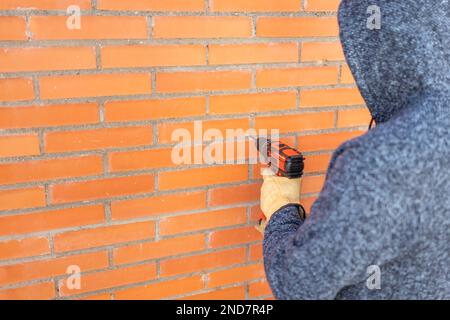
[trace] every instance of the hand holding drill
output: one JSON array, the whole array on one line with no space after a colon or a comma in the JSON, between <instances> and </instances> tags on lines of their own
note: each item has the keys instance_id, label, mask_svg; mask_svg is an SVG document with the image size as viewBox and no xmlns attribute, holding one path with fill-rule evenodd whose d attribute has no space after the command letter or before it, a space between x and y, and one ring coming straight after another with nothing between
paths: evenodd
<instances>
[{"instance_id":1,"label":"hand holding drill","mask_svg":"<svg viewBox=\"0 0 450 320\"><path fill-rule=\"evenodd\" d=\"M270 168L264 168L261 173L264 180L261 190L261 209L265 217L262 218L257 228L260 232L264 231L267 222L273 214L283 207L291 204L300 205L300 184L303 173L304 165L304 158L300 152L282 143L273 143L269 140L263 140L257 139L258 149L266 159Z\"/></svg>"}]
</instances>

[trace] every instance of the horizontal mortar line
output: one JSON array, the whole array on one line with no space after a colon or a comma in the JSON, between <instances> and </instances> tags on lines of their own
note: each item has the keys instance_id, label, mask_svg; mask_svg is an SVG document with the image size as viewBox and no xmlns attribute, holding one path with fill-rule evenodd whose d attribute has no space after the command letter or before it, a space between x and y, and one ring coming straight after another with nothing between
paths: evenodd
<instances>
[{"instance_id":1,"label":"horizontal mortar line","mask_svg":"<svg viewBox=\"0 0 450 320\"><path fill-rule=\"evenodd\" d=\"M51 279L59 281L60 280L67 278L67 275L57 275L51 277L29 280L3 286L0 289L8 289L16 287L20 287L28 285L35 283L47 282ZM126 265L114 266L114 268L100 269L93 270L81 273L84 275L94 273L107 271L114 270L135 266L148 264L150 262L157 262L157 258L152 260L148 260L135 262L136 263ZM195 254L204 254L240 248L245 248L250 244L239 244L225 249L222 248L218 249L210 249L206 248L206 250L200 251L195 252ZM180 254L172 257L173 258L182 258L187 256L184 254ZM31 261L23 261L21 262L16 262L16 264L29 262ZM257 244L261 242L251 242L251 244ZM173 277L182 276L180 275L176 275ZM164 259L166 260L170 258Z\"/></svg>"},{"instance_id":2,"label":"horizontal mortar line","mask_svg":"<svg viewBox=\"0 0 450 320\"><path fill-rule=\"evenodd\" d=\"M4 158L0 160L0 164L18 164L26 162L63 159L70 160L81 157L94 156L102 156L106 151L108 155L114 153L132 152L156 150L160 150L172 148L178 145L187 147L200 146L206 147L216 143L241 143L246 142L246 138L240 139L226 139L203 141L198 140L188 144L181 144L176 143L172 144L150 145L101 149L85 151L80 151L57 153L46 153L39 155L32 156L10 157ZM159 167L151 168L114 170L107 172L108 176L127 176L131 173L152 173L169 171L173 171L177 166L181 170L192 168L202 168L206 166L239 165L250 164L248 158L243 159L234 159L233 162L215 163L189 164L178 165L165 167ZM353 127L335 128L316 130L311 130L298 132L284 133L279 135L280 138L290 138L294 133L298 137L322 134L346 132L361 131L366 131L368 127L354 126ZM70 177L68 178L60 178L36 181L40 183L47 182L59 182L63 180L73 181L71 179L78 179L81 177ZM105 177L104 173L90 176L81 176L84 177ZM19 182L18 184L26 184L30 182ZM320 150L324 152L329 150ZM0 185L0 190L3 189Z\"/></svg>"},{"instance_id":3,"label":"horizontal mortar line","mask_svg":"<svg viewBox=\"0 0 450 320\"><path fill-rule=\"evenodd\" d=\"M242 282L234 283L216 287L212 288L206 288L186 293L182 294L175 295L162 299L163 300L174 299L178 299L183 297L187 297L198 294L214 292L218 290L222 290L242 286L249 282L247 280ZM101 294L114 294L116 290L113 288L107 288L109 289L104 289L93 292L87 292L82 294L65 297L61 298L60 300L82 299L87 297L96 295ZM189 276L183 275L173 280L189 278ZM260 278L261 281L264 278ZM124 290L123 288L119 290Z\"/></svg>"},{"instance_id":4,"label":"horizontal mortar line","mask_svg":"<svg viewBox=\"0 0 450 320\"><path fill-rule=\"evenodd\" d=\"M145 16L179 17L177 16L210 17L284 17L337 17L337 11L316 11L318 12L300 10L296 11L275 11L271 12L249 11L231 11L227 12L223 11L213 11L205 12L204 10L192 11L166 11L144 10L106 10L96 8L98 9L85 9L81 10L81 17L86 16L111 16L115 17L128 16L136 17ZM50 10L26 9L18 10L0 10L0 16L23 16L27 15L34 16L65 16L69 17L66 10Z\"/></svg>"},{"instance_id":5,"label":"horizontal mortar line","mask_svg":"<svg viewBox=\"0 0 450 320\"><path fill-rule=\"evenodd\" d=\"M23 234L17 234L0 236L0 241L19 240L32 237L40 237L53 236L66 233L79 231L94 230L98 228L124 225L147 222L157 222L169 218L195 214L199 214L232 209L240 209L255 205L259 202L251 202L247 203L238 203L218 208L210 208L206 207L199 209L163 213L151 214L144 216L125 219L116 219L109 221L104 221L96 223L48 230L31 232ZM170 235L160 236L160 239L168 239L182 235L192 235L201 232L222 230L223 227L226 230L228 226L222 226L222 227L202 229L203 230L196 230L180 233ZM92 248L80 248L82 249L77 249L65 251L63 252L84 252L84 250ZM144 240L144 239L121 242L120 244L132 243L138 241ZM94 248L104 248L111 245L102 245ZM233 225L233 227L245 226L245 224L239 224L237 225ZM148 239L154 239L154 237L148 237Z\"/></svg>"},{"instance_id":6,"label":"horizontal mortar line","mask_svg":"<svg viewBox=\"0 0 450 320\"><path fill-rule=\"evenodd\" d=\"M12 263L11 262L7 260L0 263L0 268L12 265L20 264L24 263L39 262L50 260L50 261L55 259L73 256L84 254L100 252L105 251L105 249L96 247L94 248L87 248L82 251L81 250L75 251L66 252L63 254L55 253L57 254L48 254L40 256L30 257L28 257L17 259ZM14 240L16 239L11 239Z\"/></svg>"},{"instance_id":7,"label":"horizontal mortar line","mask_svg":"<svg viewBox=\"0 0 450 320\"><path fill-rule=\"evenodd\" d=\"M300 199L301 200L309 198L318 197L319 197L320 193L320 191L318 192L314 192L301 194Z\"/></svg>"},{"instance_id":8,"label":"horizontal mortar line","mask_svg":"<svg viewBox=\"0 0 450 320\"><path fill-rule=\"evenodd\" d=\"M244 64L238 64L206 65L206 63L201 65L183 66L171 66L129 67L103 68L100 73L95 67L83 69L67 70L52 70L16 72L4 72L0 75L2 79L37 76L40 77L51 77L66 76L70 75L74 76L91 75L110 75L126 73L138 74L147 73L165 73L188 72L224 71L236 71L249 72L251 68L257 68L256 71L262 71L274 69L283 69L317 67L317 68L324 67L339 66L345 61L339 60L335 61L300 62L283 62Z\"/></svg>"},{"instance_id":9,"label":"horizontal mortar line","mask_svg":"<svg viewBox=\"0 0 450 320\"><path fill-rule=\"evenodd\" d=\"M105 201L99 201L97 202L75 202L60 204L51 204L47 206L29 208L25 208L9 210L4 210L0 212L0 218L6 216L18 216L28 214L37 214L46 212L51 211L55 211L67 209L81 208L95 205L104 204Z\"/></svg>"},{"instance_id":10,"label":"horizontal mortar line","mask_svg":"<svg viewBox=\"0 0 450 320\"><path fill-rule=\"evenodd\" d=\"M246 114L230 114L205 117L175 118L158 121L151 120L147 121L119 122L101 122L94 124L89 124L73 126L32 128L22 129L6 129L0 130L0 136L8 137L23 134L37 134L42 132L46 134L70 132L89 131L105 129L116 129L120 128L125 129L129 128L154 127L168 122L173 125L186 123L190 125L195 122L201 122L239 120L244 120L248 118ZM213 139L203 140L203 135L200 140L191 139L188 143L181 143L181 141L176 141L159 143L155 145L151 142L147 144L123 146L115 146L81 150L49 152L46 150L41 154L26 156L13 156L0 158L0 163L22 162L32 160L71 157L69 156L98 155L102 155L105 151L109 153L120 152L145 150L172 147L176 145L181 146L183 145L188 146L202 145L201 141L205 143L243 141L248 136L234 137L225 137L221 139ZM344 111L364 109L364 105L356 105L351 108L341 109L338 107L319 107L296 109L290 109L254 114L258 119L263 118L289 116L297 116L325 113L342 110ZM351 127L335 128L311 129L305 130L293 131L291 133L285 132L279 134L280 137L287 137L291 134L307 132L313 133L333 129L339 130L344 129L351 129L358 126L349 126ZM259 130L264 130L245 127L246 128L229 128L235 131L241 129L245 133L248 129Z\"/></svg>"},{"instance_id":11,"label":"horizontal mortar line","mask_svg":"<svg viewBox=\"0 0 450 320\"><path fill-rule=\"evenodd\" d=\"M203 288L203 289L190 292L176 295L167 298L161 299L164 300L174 300L188 297L200 294L208 293L212 293L217 291L240 287L240 286L244 286L248 281L246 279L246 281L235 283L225 285L212 288Z\"/></svg>"},{"instance_id":12,"label":"horizontal mortar line","mask_svg":"<svg viewBox=\"0 0 450 320\"><path fill-rule=\"evenodd\" d=\"M86 207L95 205L106 204L104 203L111 200L109 199L98 199L94 200L65 203L58 204L58 203L43 207L25 208L10 210L5 210L0 212L0 217L8 215L8 216L25 214L40 213L55 210L78 208ZM123 196L118 197L113 201L134 200L143 199L151 197L155 197L180 194L179 190L168 190L146 193L142 193ZM219 184L211 186L205 186L189 189L193 192L207 191L213 189L227 187L232 187L245 185L249 185L256 182L252 182L242 183L242 181L235 182L223 184Z\"/></svg>"},{"instance_id":13,"label":"horizontal mortar line","mask_svg":"<svg viewBox=\"0 0 450 320\"><path fill-rule=\"evenodd\" d=\"M193 140L188 143L183 143L177 142L169 143L153 144L134 146L112 147L100 149L84 150L79 150L75 151L43 153L38 155L5 157L0 159L0 164L8 164L42 160L63 159L69 160L75 157L79 157L96 155L100 156L107 152L108 154L126 152L156 150L172 148L175 146L184 146L188 147L195 146L207 146L216 143L237 143L247 141L247 136L240 138L231 137L233 138L202 140ZM287 138L293 135L301 136L352 131L367 130L367 126L349 126L351 127L333 128L315 129L303 131L295 131L279 134L279 138ZM107 127L87 127L67 128L67 130L53 130L48 132L73 132L89 130L112 128L132 128L144 125L140 123L131 126ZM335 109L326 109L326 110L315 112L315 110L311 112L309 110L301 113L286 113L266 115L264 117L274 116L303 115L326 112L335 111ZM36 131L20 130L14 130L5 135L1 135L5 137L11 135L37 133ZM246 119L244 118L236 118L215 119L199 119L190 121L208 121L233 120ZM129 171L131 170L116 170L113 172ZM350 110L360 110L356 108L354 109L346 109L343 111ZM183 123L186 121L181 121L178 123ZM236 161L240 161L238 158ZM234 161L232 164L236 164Z\"/></svg>"},{"instance_id":14,"label":"horizontal mortar line","mask_svg":"<svg viewBox=\"0 0 450 320\"><path fill-rule=\"evenodd\" d=\"M202 249L194 251L182 253L174 255L166 256L150 259L136 261L129 263L114 265L116 268L120 268L136 266L138 263L143 264L155 262L163 262L176 259L193 257L206 254L213 253L219 253L225 251L242 248L246 250L248 245L253 245L261 243L261 239L257 241L254 241L236 244L221 247L213 248L206 247ZM120 248L127 248L125 246Z\"/></svg>"},{"instance_id":15,"label":"horizontal mortar line","mask_svg":"<svg viewBox=\"0 0 450 320\"><path fill-rule=\"evenodd\" d=\"M0 102L0 107L5 106L18 107L22 106L67 104L86 103L102 103L122 101L165 99L178 98L187 98L204 97L208 95L233 95L257 93L268 93L288 91L294 91L300 89L306 90L321 89L354 88L358 88L353 84L348 84L334 83L336 84L322 85L298 86L274 87L263 87L243 89L229 90L204 91L190 92L181 92L165 93L155 92L151 94L130 95L114 96L87 97L73 98L74 97L40 100L41 101L28 100L9 102Z\"/></svg>"},{"instance_id":16,"label":"horizontal mortar line","mask_svg":"<svg viewBox=\"0 0 450 320\"><path fill-rule=\"evenodd\" d=\"M100 45L101 47L112 46L143 45L206 45L211 44L215 45L226 44L234 44L281 43L323 42L339 42L339 37L335 36L324 36L318 37L311 36L309 37L261 37L239 38L163 38L141 39L70 39L46 40L32 39L28 41L20 41L16 40L8 41L0 41L0 47L10 48L11 47L17 48L40 47L52 47L91 46Z\"/></svg>"},{"instance_id":17,"label":"horizontal mortar line","mask_svg":"<svg viewBox=\"0 0 450 320\"><path fill-rule=\"evenodd\" d=\"M35 105L37 106L43 106L64 104L85 103L102 103L117 102L135 100L149 100L169 98L193 98L204 97L209 93L201 92L188 92L172 93L168 94L164 93L158 93L139 95L106 96L98 97L72 98L50 99ZM220 95L235 94L236 92L253 93L274 93L292 91L296 91L292 89L276 88L255 88L257 89L239 90L230 90L214 91L214 95ZM16 105L23 102L0 102L0 106L9 106L20 107L23 105ZM25 107L29 105L24 105Z\"/></svg>"},{"instance_id":18,"label":"horizontal mortar line","mask_svg":"<svg viewBox=\"0 0 450 320\"><path fill-rule=\"evenodd\" d=\"M26 209L21 209L7 210L3 211L0 215L5 215L10 213L19 212L25 212L46 211L41 209L50 208L57 208L66 206L69 207L86 206L91 205L102 204L106 201L116 201L129 200L136 199L140 197L145 198L145 197L170 195L173 194L182 193L183 191L192 192L201 191L205 191L212 187L214 188L218 188L230 186L236 184L241 184L247 180L241 180L228 183L221 183L191 188L180 189L162 190L164 191L156 190L153 192L145 192L119 196L112 198L99 198L91 200L82 200L64 203L53 203L48 207L38 207ZM98 180L99 177L89 177L93 181ZM2 190L13 190L13 188L2 188ZM68 181L71 182L81 182L79 181ZM65 180L75 180L75 178L70 179ZM14 188L18 188L15 185Z\"/></svg>"},{"instance_id":19,"label":"horizontal mortar line","mask_svg":"<svg viewBox=\"0 0 450 320\"><path fill-rule=\"evenodd\" d=\"M135 245L149 243L158 243L154 239L148 240L143 241L137 241L120 243L101 247L89 248L73 251L65 252L54 255L43 255L16 259L0 262L0 268L15 265L26 263L39 262L73 256L99 252L104 252L108 249L112 249L123 248ZM110 266L105 270L113 270L136 266L151 263L155 263L159 261L163 261L205 254L230 250L240 248L245 248L249 245L252 245L260 243L260 241L251 241L253 242L235 244L223 247L213 248L206 247L196 251L189 252L163 257L136 261L129 263ZM95 273L99 271L106 271L103 269L97 269L84 272L81 274ZM50 277L53 278L66 278L68 275L59 275ZM32 280L46 281L51 278L43 278L44 279L36 279ZM163 239L164 240L172 238L183 238L176 236ZM201 234L205 232L199 232L195 234ZM24 284L21 281L18 285Z\"/></svg>"},{"instance_id":20,"label":"horizontal mortar line","mask_svg":"<svg viewBox=\"0 0 450 320\"><path fill-rule=\"evenodd\" d=\"M115 67L110 67L99 70L94 67L82 69L65 69L26 71L8 71L2 70L1 79L5 79L19 77L24 77L37 76L44 77L55 76L76 75L74 76L82 75L99 74L97 75L124 73L141 73L150 72L163 73L184 72L219 71L248 71L242 69L255 68L259 68L255 71L285 68L296 68L319 67L339 66L346 61L340 60L316 60L314 61L304 61L300 63L295 61L277 62L245 63L238 63L228 64L224 63L220 64L201 64L189 66L166 66L162 65L158 66Z\"/></svg>"},{"instance_id":21,"label":"horizontal mortar line","mask_svg":"<svg viewBox=\"0 0 450 320\"><path fill-rule=\"evenodd\" d=\"M20 234L1 236L0 241L20 240L35 237L52 237L66 233L91 230L95 230L99 228L147 222L152 222L156 223L162 219L178 217L187 215L209 213L215 211L230 209L246 208L248 205L239 204L239 206L235 205L228 208L217 209L213 208L206 208L181 212L176 212L152 216L141 217L129 219L114 220L110 222L105 222L93 224L56 229ZM162 240L169 240L175 238L185 237L200 234L227 230L250 226L255 224L241 223L242 224L229 225L209 228L205 229L189 231L180 233L161 236L157 239L150 236L144 239L132 240L92 247L81 248L58 252L54 254L39 255L32 258L28 257L19 259L30 261L45 260L49 258L56 258L92 252L96 252L113 248L119 248L149 242L158 242ZM0 263L0 265L11 264L10 260ZM256 205L256 202L250 206Z\"/></svg>"},{"instance_id":22,"label":"horizontal mortar line","mask_svg":"<svg viewBox=\"0 0 450 320\"><path fill-rule=\"evenodd\" d=\"M333 133L349 132L356 131L362 131L360 130L366 131L368 126L354 126L352 127L347 127L337 128L333 127L320 129L312 130L297 131L285 132L279 135L280 138L287 138L293 135L300 136L306 136ZM178 144L174 142L173 144L168 143L159 145L157 146L166 147L170 147ZM309 113L305 113L291 114L281 114L286 116L291 115L304 115ZM227 140L219 140L216 142L233 142L232 138ZM194 140L194 142L198 142L201 140ZM275 117L280 115L274 115ZM270 130L267 132L270 133ZM181 146L183 145L185 144L181 144ZM320 113L322 112L317 112Z\"/></svg>"},{"instance_id":23,"label":"horizontal mortar line","mask_svg":"<svg viewBox=\"0 0 450 320\"><path fill-rule=\"evenodd\" d=\"M0 10L0 16L56 16L65 16L69 17L70 15L67 14L67 10L57 10L51 9L47 10L43 10L32 8L17 8L16 10L12 9ZM93 11L88 9L82 9L80 12L82 16L84 15L88 15L93 14Z\"/></svg>"},{"instance_id":24,"label":"horizontal mortar line","mask_svg":"<svg viewBox=\"0 0 450 320\"><path fill-rule=\"evenodd\" d=\"M146 222L156 222L162 219L194 214L199 214L230 209L240 208L244 208L248 206L253 206L258 204L258 202L248 202L246 203L237 203L232 205L219 207L206 207L201 209L178 211L164 213L150 214L144 216L116 219L109 221L104 221L99 223L68 227L51 229L42 231L38 231L0 236L0 241L22 240L22 239L51 236L52 237L62 234L72 232L90 230L94 230L98 228ZM117 247L125 246L143 243L143 240L149 240L145 242L155 242L154 236L147 239L134 240L113 244ZM229 226L225 226L212 229L196 230L188 232L190 235L194 235L208 231L217 231L229 229ZM75 252L82 253L87 249L104 249L112 245L105 245L92 248L88 248L66 251L71 253ZM160 236L160 240L176 238L180 235L185 235L186 233L164 236ZM243 226L243 224L231 226L234 228L237 226ZM38 255L37 259L44 255ZM58 252L60 254L66 252ZM18 214L14 216L21 216ZM45 256L50 256L46 254Z\"/></svg>"},{"instance_id":25,"label":"horizontal mortar line","mask_svg":"<svg viewBox=\"0 0 450 320\"><path fill-rule=\"evenodd\" d=\"M45 134L47 133L64 132L68 132L83 131L101 129L129 128L138 128L144 126L148 126L150 127L155 124L155 120L149 119L151 120L144 120L123 122L111 121L105 121L103 122L99 121L95 123L88 123L75 125L71 125L40 127L28 128L0 129L0 135L4 134L31 133L36 133L41 131ZM193 117L190 119L195 119L194 121L202 118L198 117ZM39 107L44 107L52 105L47 105L43 106L36 106ZM166 120L173 119L177 119L175 118L169 118ZM79 150L88 152L89 150ZM1 112L1 106L0 109Z\"/></svg>"},{"instance_id":26,"label":"horizontal mortar line","mask_svg":"<svg viewBox=\"0 0 450 320\"><path fill-rule=\"evenodd\" d=\"M129 241L100 246L69 251L59 252L53 255L48 254L44 255L8 260L0 261L0 268L20 264L27 263L51 261L62 258L99 252L105 252L111 249L115 249L124 248L147 243L157 243L164 240L168 240L178 238L184 238L188 236L205 234L210 232L225 231L247 226L249 227L254 226L254 224L246 225L241 224L230 226L220 227L212 229L203 230L167 236L158 240L152 238ZM200 250L194 252L182 253L170 256L136 261L124 264L109 266L108 265L107 270L113 270L145 264L152 262L164 261L174 258L181 258L190 256L215 252L220 251L229 250L242 247L245 248L249 245L257 244L261 242L259 240L246 243L241 243L223 247L215 248L206 247ZM52 276L52 278L57 277L66 277L63 275L61 276ZM86 271L90 273L94 271Z\"/></svg>"},{"instance_id":27,"label":"horizontal mortar line","mask_svg":"<svg viewBox=\"0 0 450 320\"><path fill-rule=\"evenodd\" d=\"M213 272L230 269L230 267L233 268L248 266L260 264L260 262L243 262L245 263L235 264L219 268L211 269L207 271L201 271L193 272L185 274L178 275L162 278L158 278L142 282L129 284L110 288L109 289L115 292L127 289L135 288L143 286L155 284L162 283L169 281L178 280L185 278L189 278L195 275L209 274ZM246 284L246 281L242 282Z\"/></svg>"},{"instance_id":28,"label":"horizontal mortar line","mask_svg":"<svg viewBox=\"0 0 450 320\"><path fill-rule=\"evenodd\" d=\"M244 11L216 11L210 10L209 12L201 11L162 11L140 10L96 10L100 15L109 16L115 16L130 15L137 16L146 15L160 17L160 16L165 17L191 16L200 17L253 17L306 17L337 17L337 11L316 11L318 12L300 10L296 11L278 11L266 12L246 10Z\"/></svg>"}]
</instances>

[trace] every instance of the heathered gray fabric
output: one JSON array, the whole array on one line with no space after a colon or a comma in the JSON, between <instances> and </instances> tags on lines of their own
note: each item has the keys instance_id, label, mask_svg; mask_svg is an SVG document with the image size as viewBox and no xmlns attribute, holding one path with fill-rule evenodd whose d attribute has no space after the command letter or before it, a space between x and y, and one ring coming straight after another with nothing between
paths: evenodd
<instances>
[{"instance_id":1,"label":"heathered gray fabric","mask_svg":"<svg viewBox=\"0 0 450 320\"><path fill-rule=\"evenodd\" d=\"M267 225L264 241L264 260L267 277L276 299L450 299L450 53L450 0L343 0L339 12L341 39L348 62L370 110L377 122L377 127L362 136L345 143L336 150L330 163L324 188L311 210L311 215L304 222L300 221L294 206L276 212ZM379 5L382 16L382 30L366 29L367 9L369 5ZM367 267L377 264L381 269L381 290L369 290L366 285Z\"/></svg>"}]
</instances>

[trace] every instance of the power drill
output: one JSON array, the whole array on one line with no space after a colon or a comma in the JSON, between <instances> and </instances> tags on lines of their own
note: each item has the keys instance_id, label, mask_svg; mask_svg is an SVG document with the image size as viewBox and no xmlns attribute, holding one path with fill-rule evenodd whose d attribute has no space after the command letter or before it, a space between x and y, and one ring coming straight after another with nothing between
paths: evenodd
<instances>
[{"instance_id":1,"label":"power drill","mask_svg":"<svg viewBox=\"0 0 450 320\"><path fill-rule=\"evenodd\" d=\"M304 168L304 161L305 159L301 153L295 149L283 143L279 142L273 143L270 139L264 138L256 138L257 149L261 154L277 176L285 177L291 179L299 178L302 177Z\"/></svg>"},{"instance_id":2,"label":"power drill","mask_svg":"<svg viewBox=\"0 0 450 320\"><path fill-rule=\"evenodd\" d=\"M257 148L264 160L271 168L277 176L293 179L302 177L304 168L304 161L305 159L299 151L283 143L277 142L273 142L269 139L265 138L253 138L256 142ZM263 233L264 227L264 223L267 219L263 214L259 219L258 226L257 228Z\"/></svg>"}]
</instances>

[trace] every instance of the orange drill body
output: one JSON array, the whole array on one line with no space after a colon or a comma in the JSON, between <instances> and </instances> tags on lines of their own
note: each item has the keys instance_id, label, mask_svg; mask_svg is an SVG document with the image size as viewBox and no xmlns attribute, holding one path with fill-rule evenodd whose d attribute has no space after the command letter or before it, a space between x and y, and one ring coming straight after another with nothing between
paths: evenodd
<instances>
[{"instance_id":1,"label":"orange drill body","mask_svg":"<svg viewBox=\"0 0 450 320\"><path fill-rule=\"evenodd\" d=\"M257 138L257 148L269 165L274 171L277 176L285 177L291 179L299 178L302 177L304 168L304 161L305 159L299 151L283 143L278 142L274 143L269 139L263 138Z\"/></svg>"}]
</instances>

